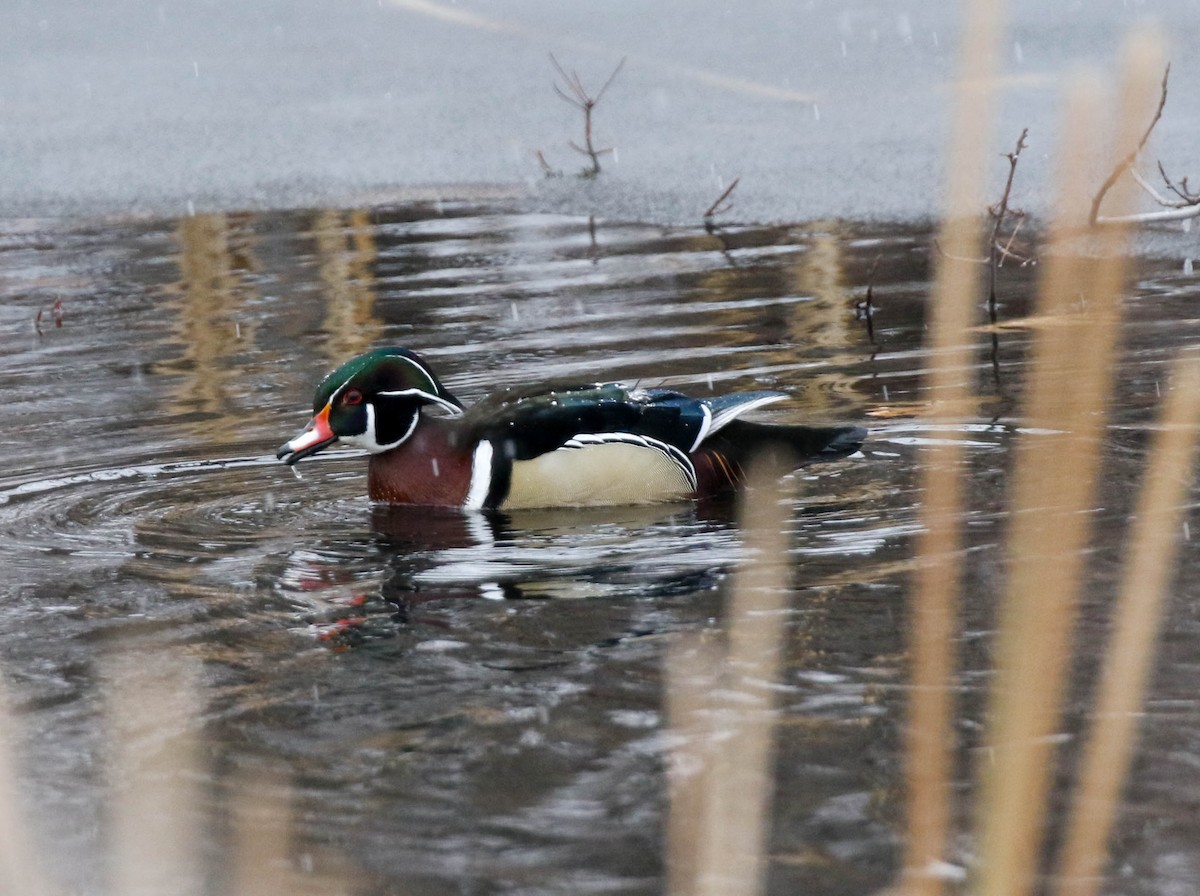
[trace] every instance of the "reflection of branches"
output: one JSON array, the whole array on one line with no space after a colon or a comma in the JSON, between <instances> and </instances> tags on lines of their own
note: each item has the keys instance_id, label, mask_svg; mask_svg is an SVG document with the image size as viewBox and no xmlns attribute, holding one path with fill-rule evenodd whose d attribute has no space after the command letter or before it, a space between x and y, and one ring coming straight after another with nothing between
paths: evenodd
<instances>
[{"instance_id":1,"label":"reflection of branches","mask_svg":"<svg viewBox=\"0 0 1200 896\"><path fill-rule=\"evenodd\" d=\"M1162 116L1167 99L1170 64L1164 71L1158 105L1151 120L1134 149L1118 161L1093 198L1089 216L1089 223L1153 223L1188 219L1200 216L1200 194L1190 189L1186 177L1177 182L1168 176L1161 162L1156 165L1166 188L1175 198L1163 195L1137 171L1136 166L1152 133ZM1106 195L1121 177L1127 173L1160 206L1161 210L1107 218L1099 214L1100 207Z\"/></svg>"},{"instance_id":2,"label":"reflection of branches","mask_svg":"<svg viewBox=\"0 0 1200 896\"><path fill-rule=\"evenodd\" d=\"M550 53L550 60L565 84L565 89L556 83L553 86L555 91L562 99L584 112L584 143L583 147L570 140L569 145L579 153L588 157L591 162L591 168L585 168L580 175L586 177L595 177L601 170L599 159L602 154L614 152L612 148L596 148L593 142L592 127L592 112L624 65L624 58L619 62L597 94L593 97L584 86L578 74L573 70L569 72L563 68L554 55Z\"/></svg>"},{"instance_id":3,"label":"reflection of branches","mask_svg":"<svg viewBox=\"0 0 1200 896\"><path fill-rule=\"evenodd\" d=\"M864 301L857 304L855 310L857 319L865 321L868 338L871 343L875 345L873 318L875 310L873 303L873 285L875 273L882 258L882 254L876 256L869 270L867 277L867 286Z\"/></svg>"}]
</instances>

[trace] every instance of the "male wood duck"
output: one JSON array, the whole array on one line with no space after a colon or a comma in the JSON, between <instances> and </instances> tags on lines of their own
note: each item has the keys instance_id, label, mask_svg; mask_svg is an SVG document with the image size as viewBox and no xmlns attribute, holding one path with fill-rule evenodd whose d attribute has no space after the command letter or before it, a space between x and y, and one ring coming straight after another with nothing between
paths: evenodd
<instances>
[{"instance_id":1,"label":"male wood duck","mask_svg":"<svg viewBox=\"0 0 1200 896\"><path fill-rule=\"evenodd\" d=\"M381 348L354 358L327 375L316 390L313 418L302 432L278 449L277 456L290 466L338 441L370 452L368 486L371 500L396 504L451 506L481 510L661 503L709 496L737 487L752 456L763 449L783 449L800 465L855 453L868 433L858 426L771 425L738 420L739 415L787 396L779 392L760 391L698 399L665 389L628 388L615 383L504 388L468 408L448 392L420 354L401 348Z\"/></svg>"}]
</instances>

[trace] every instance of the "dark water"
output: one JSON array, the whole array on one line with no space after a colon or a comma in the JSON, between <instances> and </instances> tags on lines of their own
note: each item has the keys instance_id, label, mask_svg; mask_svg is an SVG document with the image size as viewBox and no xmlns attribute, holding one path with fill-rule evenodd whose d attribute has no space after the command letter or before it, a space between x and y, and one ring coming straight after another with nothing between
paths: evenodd
<instances>
[{"instance_id":1,"label":"dark water","mask_svg":"<svg viewBox=\"0 0 1200 896\"><path fill-rule=\"evenodd\" d=\"M922 306L928 283L928 234L822 226L729 229L719 235L523 214L492 206L432 205L389 209L195 217L178 221L6 222L0 230L0 386L6 417L0 432L0 660L20 728L15 738L36 833L56 877L80 893L104 892L111 807L125 785L110 772L105 665L166 654L199 664L198 720L162 722L166 734L187 727L202 745L195 785L197 878L182 890L221 893L236 781L287 781L291 812L287 865L316 892L399 893L662 893L665 747L662 664L672 634L718 629L741 543L733 504L483 517L370 507L361 457L329 455L301 465L300 481L270 455L304 421L315 381L356 351L388 342L423 350L455 393L470 401L495 386L559 376L635 380L699 391L775 387L794 396L771 410L775 419L868 421L873 434L864 456L803 472L790 517L796 587L790 602L770 857L771 893L861 894L890 882L899 858L907 584L917 523L916 452L927 438L960 438L967 447L971 502L963 658L963 790L969 786L1002 564L1006 479L1029 332L1018 326L978 337L979 419L955 433L933 432L921 421ZM1117 839L1114 893L1193 893L1200 885L1200 723L1196 554L1189 542L1163 643L1140 756ZM1079 641L1080 661L1062 749L1069 760L1086 713L1085 686L1099 656L1128 514L1167 361L1200 330L1198 283L1173 263L1145 263L1131 305ZM1002 317L1015 321L1027 312L1031 273L1002 273ZM875 345L853 312L873 276Z\"/></svg>"}]
</instances>

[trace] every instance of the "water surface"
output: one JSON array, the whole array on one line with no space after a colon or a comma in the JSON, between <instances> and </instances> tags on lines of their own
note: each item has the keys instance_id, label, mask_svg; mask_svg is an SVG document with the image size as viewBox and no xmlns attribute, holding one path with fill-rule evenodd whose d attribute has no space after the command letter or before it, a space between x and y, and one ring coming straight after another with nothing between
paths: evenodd
<instances>
[{"instance_id":1,"label":"water surface","mask_svg":"<svg viewBox=\"0 0 1200 896\"><path fill-rule=\"evenodd\" d=\"M777 388L793 397L763 412L766 419L866 422L873 434L862 456L802 471L789 512L793 571L770 853L770 893L862 894L889 882L899 860L906 597L918 516L917 451L930 438L963 441L969 491L961 782L969 784L1003 559L1005 496L1029 331L1018 325L977 333L978 416L950 433L922 423L922 311L929 272L928 233L828 225L728 228L716 234L520 213L497 205L425 204L390 208L199 216L177 220L9 221L0 226L0 386L7 418L0 432L0 658L18 719L24 792L56 876L81 893L104 892L114 780L104 708L113 658L188 657L201 669L195 722L162 721L164 733L183 725L204 745L196 783L197 892L223 892L230 806L241 780L281 782L291 806L288 866L320 892L336 879L356 893L657 893L663 890L664 749L663 660L674 634L719 629L733 569L743 554L734 503L489 516L370 506L362 457L334 452L300 464L300 480L271 455L304 422L316 380L351 354L386 343L423 351L449 387L468 402L494 387L567 375L706 391ZM1195 764L1200 745L1194 551L1187 545L1144 724L1144 743L1115 847L1120 893L1192 892L1200 882ZM1168 360L1197 334L1197 283L1174 262L1146 263L1131 301L1079 643L1080 657L1062 751L1069 761L1086 713L1086 685L1100 651L1129 511ZM1001 319L1017 322L1029 309L1031 272L1003 271ZM854 311L873 283L874 341Z\"/></svg>"}]
</instances>

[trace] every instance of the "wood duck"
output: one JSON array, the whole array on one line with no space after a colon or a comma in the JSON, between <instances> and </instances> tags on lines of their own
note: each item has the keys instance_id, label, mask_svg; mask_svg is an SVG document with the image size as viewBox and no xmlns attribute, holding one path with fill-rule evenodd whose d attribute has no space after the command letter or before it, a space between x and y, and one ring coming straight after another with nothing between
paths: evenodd
<instances>
[{"instance_id":1,"label":"wood duck","mask_svg":"<svg viewBox=\"0 0 1200 896\"><path fill-rule=\"evenodd\" d=\"M783 449L798 465L847 455L857 451L868 432L857 426L772 425L736 419L746 412L786 397L779 392L759 391L699 399L666 389L627 388L615 383L503 388L468 408L448 392L420 354L401 348L381 348L353 358L326 376L315 391L314 416L303 431L278 449L277 456L289 466L339 441L369 451L368 489L371 500L395 504L450 506L480 510L659 503L706 497L737 487L752 456L763 449Z\"/></svg>"}]
</instances>

